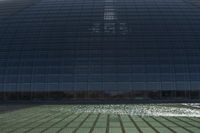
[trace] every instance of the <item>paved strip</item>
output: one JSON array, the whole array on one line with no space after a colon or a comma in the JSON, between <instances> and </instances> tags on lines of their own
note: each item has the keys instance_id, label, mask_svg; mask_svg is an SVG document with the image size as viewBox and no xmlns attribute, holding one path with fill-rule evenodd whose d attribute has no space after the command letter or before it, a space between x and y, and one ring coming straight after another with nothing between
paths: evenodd
<instances>
[{"instance_id":1,"label":"paved strip","mask_svg":"<svg viewBox=\"0 0 200 133\"><path fill-rule=\"evenodd\" d=\"M0 114L9 113L22 110L25 109L31 108L37 105L33 105L23 104L19 105L15 104L17 105L13 104L15 105L8 104L2 105L0 103Z\"/></svg>"},{"instance_id":2,"label":"paved strip","mask_svg":"<svg viewBox=\"0 0 200 133\"><path fill-rule=\"evenodd\" d=\"M28 110L24 110L16 113L16 119L12 119L14 115L9 116L9 113L4 115L0 115L1 122L5 122L7 116L11 122L4 126L9 128L2 130L0 126L0 132L5 132L3 133L11 132L11 130L16 130L13 132L27 133L31 131L40 132L42 130L46 130L43 132L57 132L61 128L63 128L62 132L64 131L68 133L85 132L91 133L95 131L104 133L115 132L120 132L124 133L129 131L130 132L138 130L139 133L146 132L150 132L150 131L158 133L164 131L162 132L172 133L181 132L186 132L191 133L200 131L200 124L199 118L189 117L163 117L165 118L157 117L150 117L153 119L149 119L146 117L136 116L138 117L130 116L124 117L119 114L115 115L111 112L108 114L103 114L102 122L100 119L102 115L101 113L93 115L91 112L91 117L89 113L83 113L74 114L72 113L77 110L75 107L73 111L69 106L59 106L55 105L50 107L44 106L38 108L34 108L32 111ZM138 126L142 124L148 125L149 129ZM111 122L113 116L115 121ZM137 123L138 118L142 120ZM72 122L65 126L70 120ZM30 123L34 123L27 126L24 126ZM80 114L81 117L75 118ZM135 126L134 130L131 126ZM97 127L98 123L101 126ZM63 109L66 107L68 110ZM114 128L111 127L112 123ZM31 117L33 119L27 119ZM74 122L73 119L77 119ZM12 127L8 127L9 124ZM61 112L58 110L63 110ZM41 117L46 117L45 119ZM119 120L116 122L117 118ZM22 120L20 119L22 116ZM16 125L13 124L16 123ZM85 106L84 109L85 111Z\"/></svg>"},{"instance_id":3,"label":"paved strip","mask_svg":"<svg viewBox=\"0 0 200 133\"><path fill-rule=\"evenodd\" d=\"M178 126L191 133L192 133L194 132L190 130L179 124L167 118L163 117L161 118L165 118L163 119L167 120L172 123Z\"/></svg>"},{"instance_id":4,"label":"paved strip","mask_svg":"<svg viewBox=\"0 0 200 133\"><path fill-rule=\"evenodd\" d=\"M138 131L139 133L143 133L139 127L136 123L131 116L132 115L128 115L128 116L131 121ZM127 114L129 114L128 110L127 112L125 105L124 107L124 111L125 110Z\"/></svg>"},{"instance_id":5,"label":"paved strip","mask_svg":"<svg viewBox=\"0 0 200 133\"><path fill-rule=\"evenodd\" d=\"M108 113L107 118L106 131L106 133L109 133L109 123L110 115Z\"/></svg>"},{"instance_id":6,"label":"paved strip","mask_svg":"<svg viewBox=\"0 0 200 133\"><path fill-rule=\"evenodd\" d=\"M100 116L100 113L99 113L96 118L89 132L90 133L92 133L97 122Z\"/></svg>"},{"instance_id":7,"label":"paved strip","mask_svg":"<svg viewBox=\"0 0 200 133\"><path fill-rule=\"evenodd\" d=\"M34 117L35 117L35 113L32 109L32 111L26 112L22 112L22 114L18 115L20 114L14 115L15 116L10 118L13 118L9 120L4 123L5 124L0 125L1 130L2 129L10 127L13 125L16 125L14 124L21 122L19 121L24 121L24 119L30 119ZM6 124L9 124L7 125L5 126L7 127L2 127ZM21 119L18 121L16 121L16 119ZM6 116L9 117L6 119L9 119L10 116ZM44 111L45 110L41 111L40 112L40 113ZM10 123L13 121L14 121L14 123ZM14 113L13 111L12 113ZM5 115L4 117L6 117ZM30 113L32 114L29 114ZM24 115L25 114L27 115Z\"/></svg>"},{"instance_id":8,"label":"paved strip","mask_svg":"<svg viewBox=\"0 0 200 133\"><path fill-rule=\"evenodd\" d=\"M118 117L120 124L120 128L121 126L122 133L126 133L122 120L120 115L118 113Z\"/></svg>"},{"instance_id":9,"label":"paved strip","mask_svg":"<svg viewBox=\"0 0 200 133\"><path fill-rule=\"evenodd\" d=\"M146 120L142 117L140 116L141 119L150 127L157 133L159 133L159 131Z\"/></svg>"},{"instance_id":10,"label":"paved strip","mask_svg":"<svg viewBox=\"0 0 200 133\"><path fill-rule=\"evenodd\" d=\"M77 119L77 118L81 116L81 114L78 115L73 119L66 124L55 133L59 133L65 128L72 122Z\"/></svg>"},{"instance_id":11,"label":"paved strip","mask_svg":"<svg viewBox=\"0 0 200 133\"><path fill-rule=\"evenodd\" d=\"M88 114L84 119L78 126L77 128L72 131L72 133L76 133L77 131L84 123L90 116L92 114Z\"/></svg>"},{"instance_id":12,"label":"paved strip","mask_svg":"<svg viewBox=\"0 0 200 133\"><path fill-rule=\"evenodd\" d=\"M36 120L26 123L23 125L22 126L14 128L16 128L6 133L12 133L21 128L20 128L28 126L29 125L39 121L39 120L48 118L50 115L44 116L44 114L42 114L37 117ZM42 116L44 116L44 117L39 117L40 116L42 115ZM39 118L38 117L39 117Z\"/></svg>"},{"instance_id":13,"label":"paved strip","mask_svg":"<svg viewBox=\"0 0 200 133\"><path fill-rule=\"evenodd\" d=\"M68 112L63 112L65 113L60 113L56 115L52 118L51 118L48 120L41 123L34 127L33 127L23 133L27 133L36 128L42 125L51 121L55 118L61 116L66 113ZM53 126L66 118L65 116L62 120L58 121L55 123L54 123L47 128L43 130L40 132L44 131L43 132L47 130L52 126ZM74 114L72 113L69 115L67 115L67 117L71 115ZM50 115L50 117L51 117L51 116Z\"/></svg>"},{"instance_id":14,"label":"paved strip","mask_svg":"<svg viewBox=\"0 0 200 133\"><path fill-rule=\"evenodd\" d=\"M44 116L44 112L46 112L44 110L40 112L36 115L34 114L30 116L32 117L27 116L27 117L22 119L18 121L17 120L13 123L8 125L6 127L0 128L2 129L9 128L15 125L20 123L29 122L30 120L31 119L40 117L39 118L41 118L41 116ZM25 119L25 120L24 121L24 119Z\"/></svg>"},{"instance_id":15,"label":"paved strip","mask_svg":"<svg viewBox=\"0 0 200 133\"><path fill-rule=\"evenodd\" d=\"M153 117L150 117L156 121L169 130L174 133L176 133L176 131L175 131L165 124Z\"/></svg>"},{"instance_id":16,"label":"paved strip","mask_svg":"<svg viewBox=\"0 0 200 133\"><path fill-rule=\"evenodd\" d=\"M139 127L130 115L128 115L129 118L137 129L139 133L143 133Z\"/></svg>"},{"instance_id":17,"label":"paved strip","mask_svg":"<svg viewBox=\"0 0 200 133\"><path fill-rule=\"evenodd\" d=\"M12 125L12 124L15 125L15 123L19 123L19 121L16 122L16 119L20 119L18 118L19 117L19 115L15 115L16 117L12 117L12 119L9 120L4 122L5 122L0 125L0 128L7 128L3 126L7 126L7 127L10 127L10 125ZM27 119L27 117L30 117L35 115L35 113L30 114L26 113L27 115L24 115L21 117L21 121L23 121L26 118ZM13 121L14 123L12 123ZM9 125L7 125L8 123ZM20 115L21 116L21 115Z\"/></svg>"},{"instance_id":18,"label":"paved strip","mask_svg":"<svg viewBox=\"0 0 200 133\"><path fill-rule=\"evenodd\" d=\"M177 117L174 118L185 123L193 127L195 127L199 129L200 129L200 127L192 124L186 121L179 118L175 118Z\"/></svg>"},{"instance_id":19,"label":"paved strip","mask_svg":"<svg viewBox=\"0 0 200 133\"><path fill-rule=\"evenodd\" d=\"M25 115L24 114L25 111L28 117L29 115L27 114L32 112L33 115L33 111L32 110L36 107L32 107L30 111L30 108L23 109L10 112L4 113L5 114L0 114L1 116L6 117L8 118L6 118L7 122L14 120L12 119L15 118L16 118L20 116L27 116ZM16 115L17 114L19 115ZM11 116L13 117L10 117Z\"/></svg>"},{"instance_id":20,"label":"paved strip","mask_svg":"<svg viewBox=\"0 0 200 133\"><path fill-rule=\"evenodd\" d=\"M187 117L186 118L195 122L200 123L200 121L192 119L193 118Z\"/></svg>"},{"instance_id":21,"label":"paved strip","mask_svg":"<svg viewBox=\"0 0 200 133\"><path fill-rule=\"evenodd\" d=\"M55 125L61 122L65 119L73 115L73 113L70 114L65 117L62 117L64 118L52 124L46 128L39 132L42 133L46 131ZM65 113L61 114L62 115ZM51 120L53 120L52 118Z\"/></svg>"}]
</instances>

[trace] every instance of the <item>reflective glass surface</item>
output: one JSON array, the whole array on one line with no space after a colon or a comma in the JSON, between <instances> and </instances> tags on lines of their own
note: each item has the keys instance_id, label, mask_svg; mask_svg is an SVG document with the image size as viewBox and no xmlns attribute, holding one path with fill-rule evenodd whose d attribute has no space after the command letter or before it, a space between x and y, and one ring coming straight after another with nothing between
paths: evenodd
<instances>
[{"instance_id":1,"label":"reflective glass surface","mask_svg":"<svg viewBox=\"0 0 200 133\"><path fill-rule=\"evenodd\" d=\"M200 98L200 6L197 1L193 0L35 0L31 0L15 2L5 3L5 1L0 1L0 7L5 6L0 9L0 99L9 99L105 99L109 98L114 99L179 99L183 100Z\"/></svg>"}]
</instances>

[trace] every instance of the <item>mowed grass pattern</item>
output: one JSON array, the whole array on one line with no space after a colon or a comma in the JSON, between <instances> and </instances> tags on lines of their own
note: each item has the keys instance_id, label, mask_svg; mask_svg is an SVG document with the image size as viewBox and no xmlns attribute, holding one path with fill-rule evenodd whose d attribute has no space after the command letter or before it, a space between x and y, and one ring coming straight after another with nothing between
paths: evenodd
<instances>
[{"instance_id":1,"label":"mowed grass pattern","mask_svg":"<svg viewBox=\"0 0 200 133\"><path fill-rule=\"evenodd\" d=\"M87 111L80 112L76 112L74 105L39 105L41 106L36 106L8 112L6 114L5 112L0 114L0 133L200 133L200 117L170 117L164 116L166 117L160 116L142 116L125 114L99 113L85 112ZM86 109L88 105L84 105Z\"/></svg>"}]
</instances>

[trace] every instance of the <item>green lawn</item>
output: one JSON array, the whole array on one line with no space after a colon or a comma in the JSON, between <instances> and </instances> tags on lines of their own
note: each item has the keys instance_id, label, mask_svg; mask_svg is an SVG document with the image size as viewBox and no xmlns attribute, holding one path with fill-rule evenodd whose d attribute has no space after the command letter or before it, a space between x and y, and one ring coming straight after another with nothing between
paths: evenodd
<instances>
[{"instance_id":1,"label":"green lawn","mask_svg":"<svg viewBox=\"0 0 200 133\"><path fill-rule=\"evenodd\" d=\"M171 105L172 111L175 115L171 116L154 115L153 112L147 113L144 110L148 110L152 110L151 107L169 110L170 106L168 105L147 105L143 106L131 105L41 105L27 108L23 108L15 111L4 112L0 114L0 133L200 133L200 118L198 115L198 110L200 113L200 109L195 109L187 107L177 106L176 111ZM176 114L186 113L191 110L195 112L192 113L197 113L198 117L188 116L175 116ZM146 108L142 111L140 107ZM140 111L141 115L138 113ZM179 112L175 112L178 110Z\"/></svg>"}]
</instances>

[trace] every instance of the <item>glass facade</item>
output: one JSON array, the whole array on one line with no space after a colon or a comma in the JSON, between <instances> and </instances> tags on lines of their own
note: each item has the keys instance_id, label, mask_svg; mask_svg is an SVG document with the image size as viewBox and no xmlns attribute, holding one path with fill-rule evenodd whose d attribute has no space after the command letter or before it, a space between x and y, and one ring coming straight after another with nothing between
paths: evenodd
<instances>
[{"instance_id":1,"label":"glass facade","mask_svg":"<svg viewBox=\"0 0 200 133\"><path fill-rule=\"evenodd\" d=\"M182 100L196 100L200 98L200 7L197 1L193 0L25 0L15 0L15 2L7 2L4 0L0 2L0 14L0 96L1 100L39 100L98 99L131 99Z\"/></svg>"}]
</instances>

